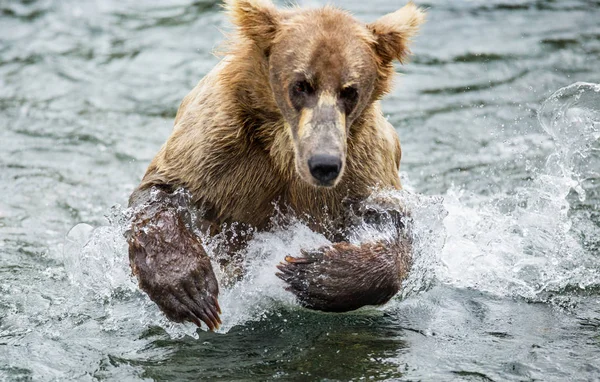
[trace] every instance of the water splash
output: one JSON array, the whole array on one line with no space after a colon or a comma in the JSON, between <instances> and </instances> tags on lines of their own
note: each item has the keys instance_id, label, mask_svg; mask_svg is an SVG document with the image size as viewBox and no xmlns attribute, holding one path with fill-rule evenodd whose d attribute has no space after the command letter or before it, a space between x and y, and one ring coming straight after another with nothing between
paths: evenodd
<instances>
[{"instance_id":1,"label":"water splash","mask_svg":"<svg viewBox=\"0 0 600 382\"><path fill-rule=\"evenodd\" d=\"M161 326L173 337L190 336L197 338L196 328L190 324L175 324L168 321L146 295L140 291L129 267L126 243L122 233L127 229L129 210L115 206L109 219L111 225L95 228L83 223L73 227L67 235L64 251L65 270L71 283L77 287L76 299L93 305L94 309L107 318L102 321L103 330L116 330L121 322L130 322L141 327ZM288 255L297 256L301 249L317 248L331 243L322 235L314 232L300 221L292 219L291 223L279 226L270 232L256 233L245 250L244 267L246 271L243 279L229 287L222 287L219 299L223 311L221 332L228 332L232 327L251 321L262 320L278 309L299 309L292 294L286 291L283 281L276 277L276 265ZM414 268L405 284L403 297L425 290L436 280L435 265L445 239L443 223L444 213L441 197L429 197L404 191L382 193L385 198L395 198L412 212L414 223ZM366 226L358 234L357 241L376 240L383 232L374 232L372 227ZM205 240L207 254L219 247L227 234L222 237ZM217 263L212 264L219 281L226 278Z\"/></svg>"},{"instance_id":2,"label":"water splash","mask_svg":"<svg viewBox=\"0 0 600 382\"><path fill-rule=\"evenodd\" d=\"M585 200L585 192L580 184L587 179L600 176L600 161L597 155L592 154L598 152L598 141L600 137L600 84L578 82L555 92L543 105L538 115L538 120L545 131L554 139L557 150L547 160L545 171L546 175L564 178L578 194L581 201Z\"/></svg>"},{"instance_id":3,"label":"water splash","mask_svg":"<svg viewBox=\"0 0 600 382\"><path fill-rule=\"evenodd\" d=\"M248 321L261 320L278 307L294 305L294 299L292 295L284 290L285 286L283 282L275 276L276 270L276 265L288 255L297 256L301 249L314 248L330 243L325 237L312 231L306 225L296 222L286 229L279 229L272 232L258 233L249 244L246 250L246 273L243 279L230 288L222 291L220 299L223 312L222 319L224 325L220 330L225 333L234 326L242 324Z\"/></svg>"},{"instance_id":4,"label":"water splash","mask_svg":"<svg viewBox=\"0 0 600 382\"><path fill-rule=\"evenodd\" d=\"M396 198L410 210L413 219L414 265L403 292L391 305L397 305L404 298L416 295L438 282L461 288L472 288L501 296L518 296L536 300L545 300L549 292L558 292L573 285L580 289L600 284L600 274L594 258L582 248L577 238L569 213L569 195L574 189L581 199L586 198L582 184L600 168L590 162L600 136L600 85L578 83L557 91L543 105L539 114L540 124L554 139L557 148L529 186L516 190L513 194L497 196L493 202L487 200L482 202L464 190L451 189L443 196L426 196L407 191L386 192L386 198ZM101 321L102 330L130 330L141 327L161 326L173 337L197 336L195 326L169 323L146 295L140 292L129 270L126 244L122 235L128 211L117 207L112 213L110 226L95 228L85 225L74 226L67 237L65 249L65 269L71 282L78 287L80 301L91 301L97 311L106 317ZM318 247L329 243L325 237L312 231L305 225L297 221L290 225L255 235L246 249L245 262L246 274L240 282L221 290L220 302L223 309L223 326L220 331L226 332L236 325L263 319L279 309L298 309L292 295L284 290L284 285L275 275L275 265L287 255L297 255L301 249ZM382 234L367 226L357 233L358 240L372 240ZM213 264L218 277L223 278L218 266ZM207 242L208 253L217 244Z\"/></svg>"},{"instance_id":5,"label":"water splash","mask_svg":"<svg viewBox=\"0 0 600 382\"><path fill-rule=\"evenodd\" d=\"M72 297L73 302L83 302L87 308L102 317L101 328L105 331L116 331L126 333L134 333L151 326L160 326L173 338L188 336L197 337L195 325L189 324L174 324L165 317L147 295L139 290L136 280L132 275L128 259L127 245L123 234L128 225L128 210L115 205L108 218L110 225L94 228L86 224L79 224L71 229L66 237L64 251L64 261L65 271L72 285L77 287Z\"/></svg>"},{"instance_id":6,"label":"water splash","mask_svg":"<svg viewBox=\"0 0 600 382\"><path fill-rule=\"evenodd\" d=\"M569 214L570 209L569 196L573 189L582 201L586 197L582 185L588 177L597 176L598 162L593 163L591 154L597 145L600 137L600 84L577 83L555 92L543 105L539 114L539 120L543 128L554 140L557 149L549 157L543 169L539 171L530 185L519 189L513 194L500 197L494 202L472 203L465 191L449 190L443 203L450 213L444 223L448 232L448 241L441 255L445 268L445 282L458 287L469 287L503 296L519 296L536 300L545 299L549 292L560 291L572 285L583 288L600 283L597 261L583 249L579 242ZM502 211L499 206L509 206L508 212Z\"/></svg>"}]
</instances>

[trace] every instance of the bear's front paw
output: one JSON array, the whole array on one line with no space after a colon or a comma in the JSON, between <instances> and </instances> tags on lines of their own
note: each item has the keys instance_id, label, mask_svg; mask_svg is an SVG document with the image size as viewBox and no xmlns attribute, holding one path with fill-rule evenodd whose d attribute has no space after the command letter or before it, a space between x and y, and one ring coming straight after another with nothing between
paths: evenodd
<instances>
[{"instance_id":1,"label":"bear's front paw","mask_svg":"<svg viewBox=\"0 0 600 382\"><path fill-rule=\"evenodd\" d=\"M341 312L354 310L366 305L379 305L385 303L399 291L403 277L396 254L391 251L382 244L377 244L357 246L346 243L337 243L328 247L324 247L311 251L302 251L302 257L287 256L284 261L277 266L280 271L277 276L288 284L287 290L295 294L301 305L308 308L322 311Z\"/></svg>"},{"instance_id":2,"label":"bear's front paw","mask_svg":"<svg viewBox=\"0 0 600 382\"><path fill-rule=\"evenodd\" d=\"M140 286L160 308L171 321L178 322L191 321L199 327L203 321L211 331L218 328L221 323L219 316L221 312L217 299L218 293L218 283L208 260L188 253L178 258L171 258L166 261L149 261L148 257L141 256L140 262L134 263L134 271L138 277Z\"/></svg>"},{"instance_id":3,"label":"bear's front paw","mask_svg":"<svg viewBox=\"0 0 600 382\"><path fill-rule=\"evenodd\" d=\"M160 280L154 279L149 282L140 282L141 287L160 308L171 321L178 322L190 321L200 327L203 321L211 331L217 329L221 323L220 316L221 310L217 300L218 290L217 280L210 268L206 268L199 264L195 265L199 265L188 274L178 278L174 273Z\"/></svg>"},{"instance_id":4,"label":"bear's front paw","mask_svg":"<svg viewBox=\"0 0 600 382\"><path fill-rule=\"evenodd\" d=\"M203 321L211 331L220 326L221 322L219 316L221 312L217 299L219 291L218 284L209 259L197 237L186 229L180 218L172 211L166 211L154 217L152 224L144 223L141 227L135 226L128 240L130 259L133 272L138 278L140 286L160 308L170 320L177 322L191 321L200 327Z\"/></svg>"}]
</instances>

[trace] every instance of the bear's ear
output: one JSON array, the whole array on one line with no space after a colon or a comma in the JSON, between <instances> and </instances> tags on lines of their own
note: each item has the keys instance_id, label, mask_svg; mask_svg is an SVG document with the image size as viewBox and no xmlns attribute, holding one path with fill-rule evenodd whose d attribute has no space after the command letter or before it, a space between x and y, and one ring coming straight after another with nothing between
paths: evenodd
<instances>
[{"instance_id":1,"label":"bear's ear","mask_svg":"<svg viewBox=\"0 0 600 382\"><path fill-rule=\"evenodd\" d=\"M385 63L390 63L394 58L403 63L410 53L409 47L411 38L417 34L420 26L425 20L425 14L424 10L418 7L411 1L407 5L395 12L383 16L379 19L372 23L366 26L373 34L375 38L375 51Z\"/></svg>"},{"instance_id":2,"label":"bear's ear","mask_svg":"<svg viewBox=\"0 0 600 382\"><path fill-rule=\"evenodd\" d=\"M239 29L242 34L256 43L259 48L267 52L269 47L275 36L278 30L282 15L269 0L225 0L225 7L229 14L232 21Z\"/></svg>"}]
</instances>

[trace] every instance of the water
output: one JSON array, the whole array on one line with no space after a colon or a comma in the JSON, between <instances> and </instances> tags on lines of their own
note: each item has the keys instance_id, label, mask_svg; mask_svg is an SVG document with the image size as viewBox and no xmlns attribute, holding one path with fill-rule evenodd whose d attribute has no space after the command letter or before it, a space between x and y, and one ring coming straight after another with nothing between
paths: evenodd
<instances>
[{"instance_id":1,"label":"water","mask_svg":"<svg viewBox=\"0 0 600 382\"><path fill-rule=\"evenodd\" d=\"M501 0L428 1L429 21L415 43L412 64L397 69L404 74L383 107L403 141L402 177L409 191L399 194L414 210L417 260L404 295L383 306L346 314L324 314L299 308L274 275L274 265L286 255L327 241L300 224L257 236L249 248L250 273L244 281L221 293L224 325L217 334L168 323L130 277L122 231L127 197L168 135L179 101L218 60L211 54L227 25L216 2L180 0L158 1L0 1L0 380L361 380L582 380L600 380L600 91L600 1ZM368 4L358 1L337 2L364 20L371 20L402 5L378 0ZM300 1L301 5L323 5L323 1Z\"/></svg>"}]
</instances>

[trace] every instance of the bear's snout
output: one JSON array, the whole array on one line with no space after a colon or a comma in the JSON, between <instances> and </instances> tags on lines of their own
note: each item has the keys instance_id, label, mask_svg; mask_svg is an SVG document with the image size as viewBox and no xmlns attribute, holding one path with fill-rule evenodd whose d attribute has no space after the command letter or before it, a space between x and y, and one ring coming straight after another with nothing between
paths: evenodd
<instances>
[{"instance_id":1,"label":"bear's snout","mask_svg":"<svg viewBox=\"0 0 600 382\"><path fill-rule=\"evenodd\" d=\"M330 186L340 173L342 165L342 161L339 157L331 155L321 155L313 155L308 161L308 165L311 175L323 186Z\"/></svg>"}]
</instances>

